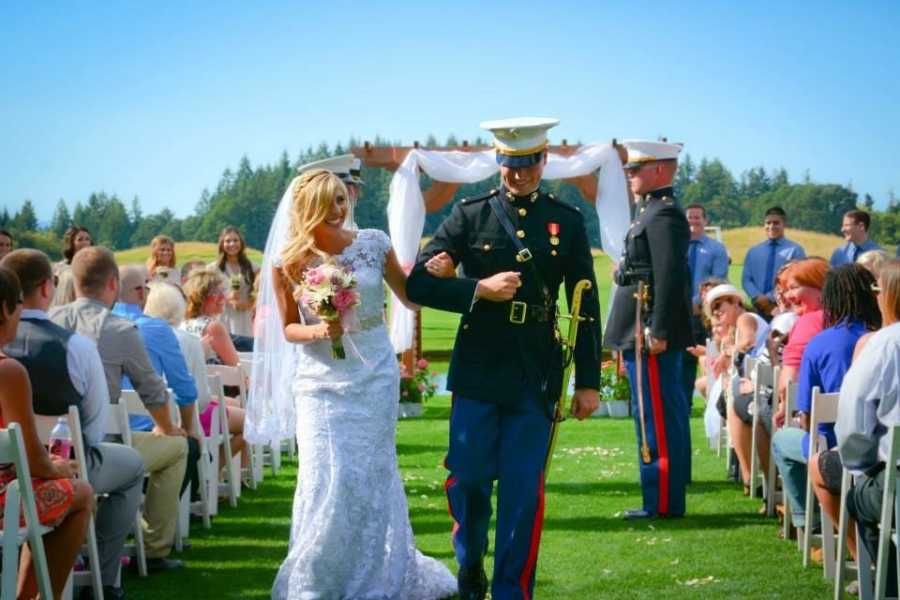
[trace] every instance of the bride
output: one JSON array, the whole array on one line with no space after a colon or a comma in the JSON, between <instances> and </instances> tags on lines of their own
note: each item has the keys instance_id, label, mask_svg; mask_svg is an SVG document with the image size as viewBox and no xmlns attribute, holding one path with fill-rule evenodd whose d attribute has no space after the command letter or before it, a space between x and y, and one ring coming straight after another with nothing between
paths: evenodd
<instances>
[{"instance_id":1,"label":"bride","mask_svg":"<svg viewBox=\"0 0 900 600\"><path fill-rule=\"evenodd\" d=\"M278 211L289 219L280 253L272 260L271 281L285 340L295 345L291 386L296 414L299 465L288 556L278 571L272 592L273 599L439 599L456 593L456 580L442 563L417 552L409 520L406 498L398 470L395 442L399 387L399 367L383 321L384 281L406 305L405 277L386 234L378 230L351 231L343 227L349 211L347 190L332 172L316 168L294 179ZM298 292L304 271L329 259L353 271L360 297L356 324L346 333L339 322L322 322L297 304ZM346 359L333 359L330 339L343 335ZM274 320L275 315L263 315L264 319Z\"/></svg>"}]
</instances>

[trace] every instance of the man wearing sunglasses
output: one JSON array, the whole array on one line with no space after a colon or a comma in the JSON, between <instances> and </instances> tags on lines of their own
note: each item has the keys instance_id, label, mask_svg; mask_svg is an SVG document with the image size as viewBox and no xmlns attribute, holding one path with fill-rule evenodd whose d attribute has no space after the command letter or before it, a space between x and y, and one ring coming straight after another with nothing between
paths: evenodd
<instances>
[{"instance_id":1,"label":"man wearing sunglasses","mask_svg":"<svg viewBox=\"0 0 900 600\"><path fill-rule=\"evenodd\" d=\"M632 408L639 440L640 474L643 497L643 507L625 511L625 518L636 519L683 516L685 509L685 487L690 477L690 453L688 404L684 389L682 360L685 348L691 344L691 282L687 259L690 231L685 215L674 199L672 185L681 146L664 142L625 140L628 160L624 167L638 210L625 241L625 251L616 273L616 289L604 343L606 347L621 352L632 384ZM636 297L640 286L647 292L639 307Z\"/></svg>"}]
</instances>

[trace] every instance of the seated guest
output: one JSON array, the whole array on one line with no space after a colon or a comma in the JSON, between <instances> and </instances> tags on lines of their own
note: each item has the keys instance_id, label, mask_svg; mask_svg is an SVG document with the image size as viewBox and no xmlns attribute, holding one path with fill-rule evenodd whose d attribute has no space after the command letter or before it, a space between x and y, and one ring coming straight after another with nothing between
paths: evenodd
<instances>
[{"instance_id":1,"label":"seated guest","mask_svg":"<svg viewBox=\"0 0 900 600\"><path fill-rule=\"evenodd\" d=\"M181 277L181 281L180 288L187 282L188 277L192 271L199 269L201 270L206 269L206 263L200 260L191 260L183 264L180 271Z\"/></svg>"},{"instance_id":2,"label":"seated guest","mask_svg":"<svg viewBox=\"0 0 900 600\"><path fill-rule=\"evenodd\" d=\"M835 428L841 462L851 473L863 476L861 481L853 485L847 497L847 512L862 525L862 541L872 558L877 561L877 545L881 518L885 465L889 443L886 434L891 425L900 424L900 259L887 262L881 272L879 303L882 313L884 327L869 338L865 352L859 354L845 376L840 394L838 418ZM889 544L892 555L888 561L888 597L897 597L895 565L893 544Z\"/></svg>"},{"instance_id":3,"label":"seated guest","mask_svg":"<svg viewBox=\"0 0 900 600\"><path fill-rule=\"evenodd\" d=\"M65 232L63 236L63 246L62 251L63 259L53 265L53 273L55 277L59 277L62 272L68 270L76 253L82 249L93 245L92 237L87 228L77 225L71 225Z\"/></svg>"},{"instance_id":4,"label":"seated guest","mask_svg":"<svg viewBox=\"0 0 900 600\"><path fill-rule=\"evenodd\" d=\"M7 254L12 251L14 243L14 238L12 234L5 229L0 229L0 260Z\"/></svg>"},{"instance_id":5,"label":"seated guest","mask_svg":"<svg viewBox=\"0 0 900 600\"><path fill-rule=\"evenodd\" d=\"M780 428L791 415L785 415L785 403L788 386L797 381L802 355L809 341L824 329L824 315L821 305L821 292L829 266L822 258L810 258L798 261L790 265L781 275L785 285L785 300L799 317L793 327L782 354L780 379L778 383L778 391L779 405L773 417L774 428Z\"/></svg>"},{"instance_id":6,"label":"seated guest","mask_svg":"<svg viewBox=\"0 0 900 600\"><path fill-rule=\"evenodd\" d=\"M144 512L147 527L144 536L148 568L154 570L180 568L182 562L168 559L174 539L180 486L184 476L188 449L184 431L172 423L167 404L166 383L156 372L148 356L136 325L128 320L113 314L110 309L118 298L119 288L118 269L112 252L103 247L92 246L78 251L71 264L78 298L75 302L55 309L50 314L51 320L65 328L78 332L95 341L103 362L110 400L117 403L120 397L122 377L126 374L155 422L154 433L134 432L132 438L134 447L140 454L150 478L146 493Z\"/></svg>"},{"instance_id":7,"label":"seated guest","mask_svg":"<svg viewBox=\"0 0 900 600\"><path fill-rule=\"evenodd\" d=\"M884 250L878 249L876 250L871 250L863 253L857 258L857 262L863 266L871 272L873 276L877 280L880 274L881 269L883 265L889 258L887 254Z\"/></svg>"},{"instance_id":8,"label":"seated guest","mask_svg":"<svg viewBox=\"0 0 900 600\"><path fill-rule=\"evenodd\" d=\"M209 269L191 271L184 286L184 291L187 298L186 320L181 324L181 328L196 335L209 344L206 354L207 362L215 362L236 367L239 363L239 357L228 332L224 325L216 319L223 313L225 305L224 279L217 271Z\"/></svg>"},{"instance_id":9,"label":"seated guest","mask_svg":"<svg viewBox=\"0 0 900 600\"><path fill-rule=\"evenodd\" d=\"M143 307L146 300L147 284L144 267L137 265L127 265L119 268L119 300L115 305L112 312L131 321L136 324L151 362L157 373L165 378L168 386L174 393L174 399L179 408L183 429L189 432L193 424L193 416L198 394L194 379L188 369L176 337L168 322L143 314ZM187 467L180 493L192 482L198 481L197 462L200 455L199 443L196 438L188 435L188 448ZM130 415L130 424L132 431L150 432L153 428L152 418L142 415ZM123 379L123 389L133 389L126 375Z\"/></svg>"},{"instance_id":10,"label":"seated guest","mask_svg":"<svg viewBox=\"0 0 900 600\"><path fill-rule=\"evenodd\" d=\"M151 279L157 279L168 280L177 277L175 246L174 240L168 236L164 235L157 235L151 241L150 255L146 262L147 270Z\"/></svg>"},{"instance_id":11,"label":"seated guest","mask_svg":"<svg viewBox=\"0 0 900 600\"><path fill-rule=\"evenodd\" d=\"M784 235L787 219L785 211L781 207L773 206L765 212L765 229L767 240L750 248L745 256L742 277L743 289L751 299L755 310L764 317L770 317L775 306L774 288L775 276L781 266L788 261L805 257L805 252L800 245L787 239Z\"/></svg>"},{"instance_id":12,"label":"seated guest","mask_svg":"<svg viewBox=\"0 0 900 600\"><path fill-rule=\"evenodd\" d=\"M809 420L813 387L817 387L825 394L839 391L846 372L850 366L855 346L861 336L880 327L881 317L872 287L875 281L866 269L856 263L848 263L828 272L821 294L824 330L811 339L803 352L798 379L797 408L800 419L800 427L784 427L775 434L773 442L774 457L782 477L795 523L802 523L805 515L807 464L809 449ZM835 444L834 423L819 424L817 434L825 437L830 448Z\"/></svg>"},{"instance_id":13,"label":"seated guest","mask_svg":"<svg viewBox=\"0 0 900 600\"><path fill-rule=\"evenodd\" d=\"M6 353L25 365L32 383L33 412L45 415L65 415L70 405L78 407L85 447L88 477L96 492L107 496L99 505L96 526L101 563L100 570L103 583L111 597L121 596L121 589L113 588L126 537L133 527L135 514L139 506L144 475L143 461L137 451L120 444L102 443L105 433L109 399L103 364L95 343L82 335L62 328L49 320L46 312L54 293L51 263L46 255L37 250L23 249L10 253L0 264L17 274L23 291L23 310L16 337L6 348Z\"/></svg>"},{"instance_id":14,"label":"seated guest","mask_svg":"<svg viewBox=\"0 0 900 600\"><path fill-rule=\"evenodd\" d=\"M752 425L753 415L750 408L753 400L752 387L749 379L750 374L742 371L746 356L759 359L764 352L768 333L768 325L762 317L745 309L741 293L731 284L723 284L712 289L705 295L704 307L720 345L720 353L713 363L713 375L718 376L729 374L729 379L738 378L735 383L738 387L735 394L731 384L725 384L726 396L730 398L720 412L727 422L740 467L746 496L750 494L750 472L752 441ZM769 439L768 432L765 427L758 429L758 449L763 472L767 471ZM763 422L768 422L768 411Z\"/></svg>"},{"instance_id":15,"label":"seated guest","mask_svg":"<svg viewBox=\"0 0 900 600\"><path fill-rule=\"evenodd\" d=\"M694 345L687 347L686 351L698 360L702 366L701 371L694 383L694 389L705 398L707 394L708 370L711 365L706 359L706 340L712 338L711 324L704 311L699 314L692 315L691 329ZM711 277L701 282L698 288L698 297L702 307L707 292L716 286L727 283L725 279Z\"/></svg>"},{"instance_id":16,"label":"seated guest","mask_svg":"<svg viewBox=\"0 0 900 600\"><path fill-rule=\"evenodd\" d=\"M153 316L166 321L174 330L189 370L197 383L199 418L204 435L210 435L212 414L215 407L219 405L219 399L210 395L203 344L198 336L179 328L185 313L186 303L180 290L171 284L159 283L150 283L150 290L144 310L145 315ZM231 442L232 453L236 454L242 451L245 445L243 439L244 411L234 399L225 397L225 407L229 430L233 436ZM221 455L219 465L225 465L225 456Z\"/></svg>"},{"instance_id":17,"label":"seated guest","mask_svg":"<svg viewBox=\"0 0 900 600\"><path fill-rule=\"evenodd\" d=\"M831 257L830 264L832 268L845 264L856 262L863 253L874 250L881 250L880 246L868 237L868 231L871 219L868 213L862 210L851 210L844 214L842 222L841 231L846 243L835 250Z\"/></svg>"},{"instance_id":18,"label":"seated guest","mask_svg":"<svg viewBox=\"0 0 900 600\"><path fill-rule=\"evenodd\" d=\"M14 359L0 352L0 425L2 429L15 421L20 427L32 480L25 484L34 487L38 518L41 524L55 528L43 537L51 584L55 598L61 598L68 578L84 539L94 504L94 491L88 483L74 478L78 470L74 462L50 456L37 435L32 406L31 387L26 369ZM0 267L0 348L15 340L22 304L21 289L15 273L4 267ZM37 582L30 550L27 544L22 548L16 598L34 598L38 596ZM7 485L18 478L13 464L0 465L0 519L5 511Z\"/></svg>"},{"instance_id":19,"label":"seated guest","mask_svg":"<svg viewBox=\"0 0 900 600\"><path fill-rule=\"evenodd\" d=\"M792 262L783 266L776 277L775 290L776 307L769 325L770 330L767 345L767 352L770 363L774 366L780 366L783 349L799 316L794 310L785 293L786 285L783 275Z\"/></svg>"}]
</instances>

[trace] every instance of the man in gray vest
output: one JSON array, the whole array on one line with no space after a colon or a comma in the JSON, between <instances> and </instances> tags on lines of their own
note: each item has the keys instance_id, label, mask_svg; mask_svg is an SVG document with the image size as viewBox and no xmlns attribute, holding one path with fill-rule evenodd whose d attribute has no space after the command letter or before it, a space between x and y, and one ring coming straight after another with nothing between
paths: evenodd
<instances>
[{"instance_id":1,"label":"man in gray vest","mask_svg":"<svg viewBox=\"0 0 900 600\"><path fill-rule=\"evenodd\" d=\"M174 539L181 483L185 472L188 451L184 431L172 423L167 404L166 383L156 372L147 354L140 334L135 324L112 313L110 309L118 298L119 288L118 268L111 250L100 246L92 246L79 251L72 260L71 269L75 281L76 301L53 309L49 317L57 324L85 335L95 341L103 363L111 402L118 402L121 392L122 375L127 375L154 422L153 432L132 432L132 443L143 459L149 478L144 506L146 526L144 538L148 570L156 571L180 568L183 563L168 558Z\"/></svg>"},{"instance_id":2,"label":"man in gray vest","mask_svg":"<svg viewBox=\"0 0 900 600\"><path fill-rule=\"evenodd\" d=\"M55 292L50 261L42 252L31 249L21 249L9 253L0 263L17 274L23 289L23 311L15 340L4 348L4 352L18 360L27 369L32 386L33 407L36 414L63 415L71 404L78 407L86 450L88 477L97 494L107 494L98 505L96 525L101 563L100 569L107 599L122 596L122 589L114 587L120 558L126 537L134 525L134 516L139 506L145 466L138 452L121 444L103 443L109 399L102 362L95 343L86 337L55 324L48 319L47 310Z\"/></svg>"}]
</instances>

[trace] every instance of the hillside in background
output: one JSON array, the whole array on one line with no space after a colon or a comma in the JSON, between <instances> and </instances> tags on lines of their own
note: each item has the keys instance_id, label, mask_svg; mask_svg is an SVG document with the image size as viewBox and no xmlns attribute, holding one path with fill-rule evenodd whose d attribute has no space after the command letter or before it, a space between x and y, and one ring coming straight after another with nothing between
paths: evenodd
<instances>
[{"instance_id":1,"label":"hillside in background","mask_svg":"<svg viewBox=\"0 0 900 600\"><path fill-rule=\"evenodd\" d=\"M829 260L834 249L844 243L843 237L810 231L795 230L789 228L786 232L787 238L800 244L808 256L818 256ZM732 260L732 264L742 264L747 251L750 247L761 242L766 238L762 227L743 227L722 231L722 241L725 245Z\"/></svg>"},{"instance_id":2,"label":"hillside in background","mask_svg":"<svg viewBox=\"0 0 900 600\"><path fill-rule=\"evenodd\" d=\"M176 242L176 259L179 266L191 260L201 260L208 263L216 259L218 255L217 247L215 243L191 241ZM119 265L140 263L144 264L149 256L150 248L148 244L115 253L116 260ZM247 254L249 259L257 265L262 263L262 252L248 247Z\"/></svg>"}]
</instances>

